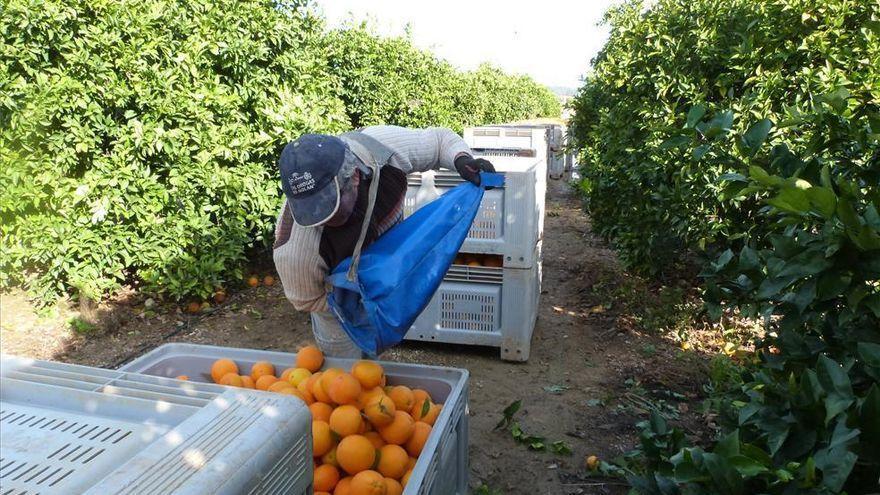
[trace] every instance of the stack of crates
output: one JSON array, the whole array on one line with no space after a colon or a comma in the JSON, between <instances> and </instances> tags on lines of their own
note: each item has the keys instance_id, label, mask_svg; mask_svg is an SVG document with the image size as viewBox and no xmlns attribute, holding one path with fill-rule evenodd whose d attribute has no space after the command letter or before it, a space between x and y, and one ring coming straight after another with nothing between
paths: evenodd
<instances>
[{"instance_id":1,"label":"stack of crates","mask_svg":"<svg viewBox=\"0 0 880 495\"><path fill-rule=\"evenodd\" d=\"M406 339L472 345L499 347L502 359L514 361L528 360L540 294L541 268L541 249L545 208L546 164L544 157L529 152L504 150L495 145L488 156L498 172L505 175L505 186L486 191L476 217L461 249L462 257L452 265L431 301L406 335ZM418 173L408 177L409 185L404 211L406 217L416 209L415 198L422 181ZM460 184L462 180L455 172L440 172L435 175L434 183L441 193ZM543 132L535 131L530 137L544 136Z\"/></svg>"},{"instance_id":2,"label":"stack of crates","mask_svg":"<svg viewBox=\"0 0 880 495\"><path fill-rule=\"evenodd\" d=\"M566 159L563 153L565 134L565 127L559 124L546 123L548 124L504 124L464 129L464 138L468 145L478 154L483 150L534 150L539 157L546 157L546 168L548 177L552 179L559 179L563 177L566 171Z\"/></svg>"}]
</instances>

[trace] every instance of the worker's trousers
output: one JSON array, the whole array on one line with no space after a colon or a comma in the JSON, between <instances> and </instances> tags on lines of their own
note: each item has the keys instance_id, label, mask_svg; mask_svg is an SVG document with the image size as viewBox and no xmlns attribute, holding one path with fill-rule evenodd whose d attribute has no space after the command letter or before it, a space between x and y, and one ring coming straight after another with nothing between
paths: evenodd
<instances>
[{"instance_id":1,"label":"worker's trousers","mask_svg":"<svg viewBox=\"0 0 880 495\"><path fill-rule=\"evenodd\" d=\"M330 357L351 358L362 358L362 352L348 336L341 326L338 320L329 312L311 312L311 318L314 336L319 348L325 355Z\"/></svg>"}]
</instances>

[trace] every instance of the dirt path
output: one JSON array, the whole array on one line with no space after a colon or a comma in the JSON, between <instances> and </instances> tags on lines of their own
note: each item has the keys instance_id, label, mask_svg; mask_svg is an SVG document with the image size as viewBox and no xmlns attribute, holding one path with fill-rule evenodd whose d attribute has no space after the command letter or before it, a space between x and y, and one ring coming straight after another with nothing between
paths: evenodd
<instances>
[{"instance_id":1,"label":"dirt path","mask_svg":"<svg viewBox=\"0 0 880 495\"><path fill-rule=\"evenodd\" d=\"M516 364L499 361L497 349L409 342L383 355L382 359L467 368L471 372L470 403L470 484L475 489L484 484L492 490L483 493L556 494L625 493L620 481L586 478L583 457L592 453L607 460L636 445L635 422L645 417L644 403L659 405L686 424L697 424L695 401L699 398L699 380L693 379L693 364L703 358L682 351L664 339L617 328L621 316L599 306L606 302L594 286L601 276L619 272L613 253L591 235L588 220L568 187L555 181L549 195L545 229L543 294L529 362ZM133 299L131 306L119 305L104 310L114 329L104 333L70 339L62 346L54 333L50 342L33 336L28 345L26 332L12 332L9 317L4 317L4 352L112 368L164 342L175 341L290 351L312 340L307 315L295 313L284 298L279 286L246 290L234 295L223 305L200 317L185 316L169 308L146 317L141 300ZM570 456L532 451L515 443L508 432L492 431L506 405L521 399L524 405L517 418L523 430L551 441L564 440L573 450Z\"/></svg>"}]
</instances>

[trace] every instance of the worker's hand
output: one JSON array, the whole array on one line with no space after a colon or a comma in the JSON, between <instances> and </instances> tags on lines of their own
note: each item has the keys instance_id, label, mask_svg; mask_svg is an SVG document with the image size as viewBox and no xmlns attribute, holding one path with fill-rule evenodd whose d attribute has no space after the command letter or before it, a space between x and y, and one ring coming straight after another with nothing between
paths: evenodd
<instances>
[{"instance_id":1,"label":"worker's hand","mask_svg":"<svg viewBox=\"0 0 880 495\"><path fill-rule=\"evenodd\" d=\"M479 174L481 171L494 173L495 171L494 166L487 160L480 158L474 159L473 157L466 155L462 155L455 160L454 164L456 169L462 178L478 186L480 185L480 178Z\"/></svg>"}]
</instances>

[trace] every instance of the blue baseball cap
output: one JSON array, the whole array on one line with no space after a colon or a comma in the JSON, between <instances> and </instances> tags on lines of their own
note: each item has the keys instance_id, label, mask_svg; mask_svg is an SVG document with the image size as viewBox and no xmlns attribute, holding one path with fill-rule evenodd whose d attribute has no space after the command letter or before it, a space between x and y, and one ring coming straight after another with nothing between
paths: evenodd
<instances>
[{"instance_id":1,"label":"blue baseball cap","mask_svg":"<svg viewBox=\"0 0 880 495\"><path fill-rule=\"evenodd\" d=\"M342 140L334 136L318 134L306 134L287 144L282 151L278 164L280 171L282 189L286 196L291 213L296 223L306 227L321 225L331 219L338 210L340 202L340 181L339 174L343 167L346 157L347 146Z\"/></svg>"}]
</instances>

